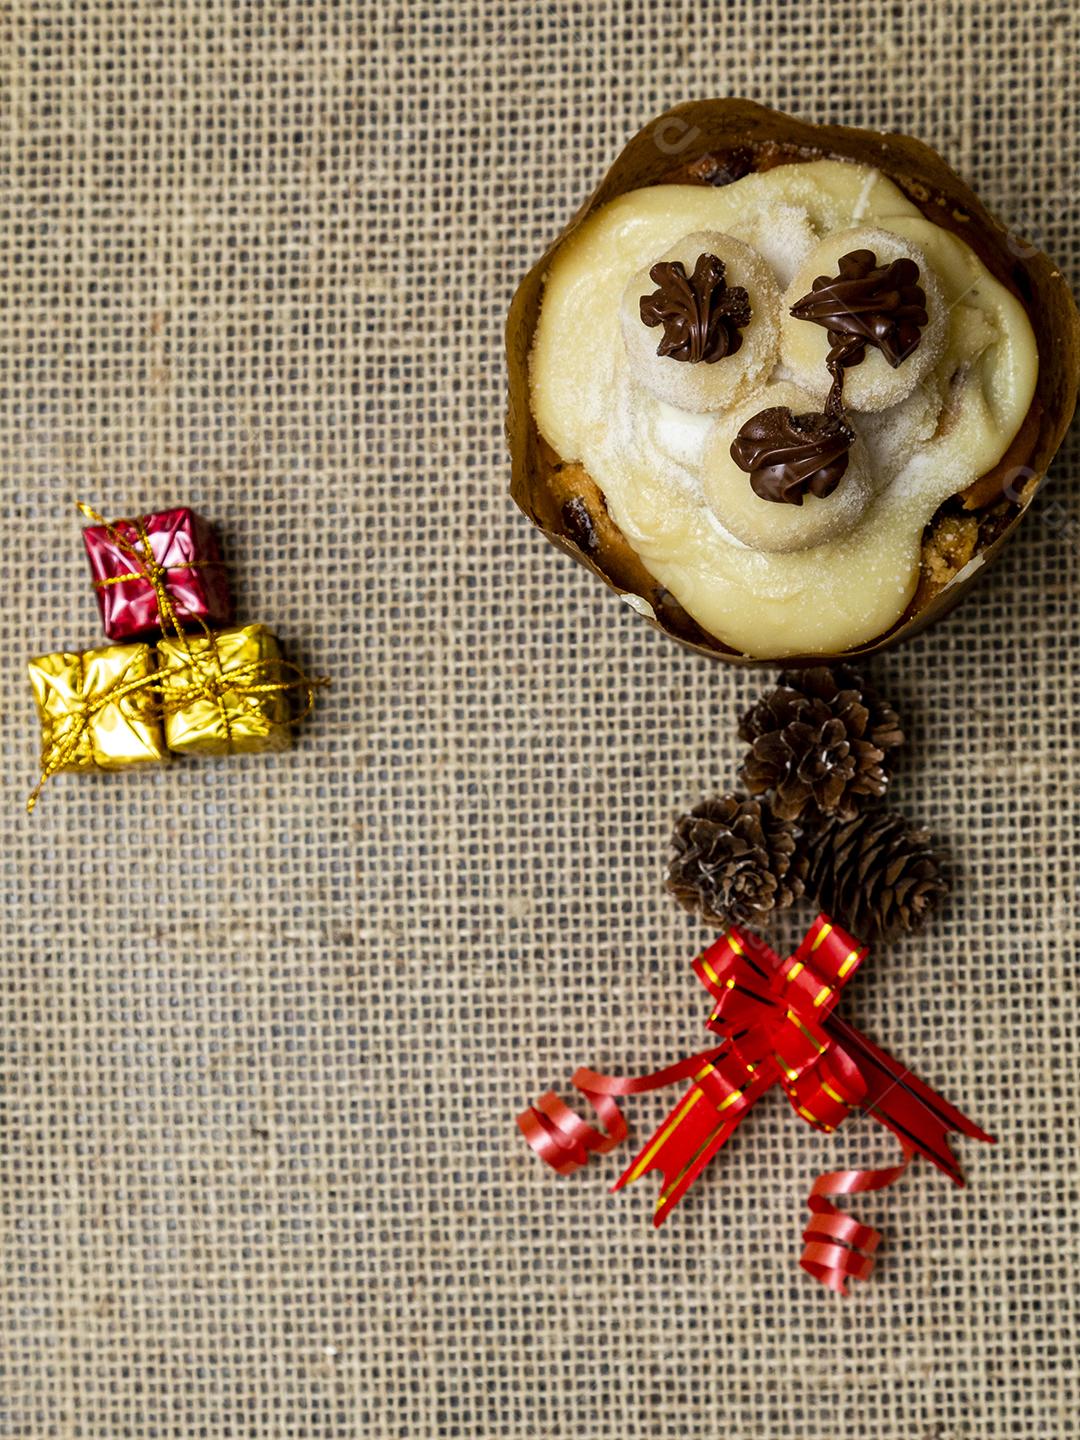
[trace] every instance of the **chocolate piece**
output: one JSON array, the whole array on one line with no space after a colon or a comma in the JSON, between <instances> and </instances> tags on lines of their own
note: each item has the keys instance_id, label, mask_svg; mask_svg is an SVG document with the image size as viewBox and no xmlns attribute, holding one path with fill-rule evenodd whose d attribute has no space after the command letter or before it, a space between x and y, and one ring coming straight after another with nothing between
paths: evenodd
<instances>
[{"instance_id":1,"label":"chocolate piece","mask_svg":"<svg viewBox=\"0 0 1080 1440\"><path fill-rule=\"evenodd\" d=\"M690 178L696 183L709 185L718 188L728 185L750 173L754 168L754 155L747 147L738 147L722 154L706 154L689 167Z\"/></svg>"},{"instance_id":2,"label":"chocolate piece","mask_svg":"<svg viewBox=\"0 0 1080 1440\"><path fill-rule=\"evenodd\" d=\"M585 501L578 495L564 502L562 509L562 517L567 533L580 549L587 554L592 554L598 548L599 542L595 526Z\"/></svg>"},{"instance_id":3,"label":"chocolate piece","mask_svg":"<svg viewBox=\"0 0 1080 1440\"><path fill-rule=\"evenodd\" d=\"M790 308L792 316L826 327L831 347L829 362L835 380L838 369L861 363L868 344L880 350L891 367L896 368L918 347L922 328L928 323L925 294L918 282L920 274L917 263L905 257L881 266L872 250L858 249L841 257L835 277L819 276L813 282L812 291Z\"/></svg>"},{"instance_id":4,"label":"chocolate piece","mask_svg":"<svg viewBox=\"0 0 1080 1440\"><path fill-rule=\"evenodd\" d=\"M738 350L742 342L740 330L749 323L751 311L746 288L726 286L724 262L714 255L704 253L698 256L692 276L687 277L682 261L659 262L650 269L650 277L659 288L652 295L640 297L641 321L648 327L664 326L664 335L657 349L658 355L692 363L714 363Z\"/></svg>"},{"instance_id":5,"label":"chocolate piece","mask_svg":"<svg viewBox=\"0 0 1080 1440\"><path fill-rule=\"evenodd\" d=\"M730 453L737 466L749 474L751 487L762 500L800 505L806 493L825 499L835 489L847 468L848 452L854 436L839 414L814 412L795 416L787 407L777 406L757 413L744 423L730 448Z\"/></svg>"}]
</instances>

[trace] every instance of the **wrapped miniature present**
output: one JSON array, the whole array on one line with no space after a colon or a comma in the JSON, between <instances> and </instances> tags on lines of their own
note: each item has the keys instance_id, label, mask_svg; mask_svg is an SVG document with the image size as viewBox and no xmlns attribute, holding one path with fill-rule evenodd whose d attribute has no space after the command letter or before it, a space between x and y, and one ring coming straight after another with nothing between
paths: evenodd
<instances>
[{"instance_id":1,"label":"wrapped miniature present","mask_svg":"<svg viewBox=\"0 0 1080 1440\"><path fill-rule=\"evenodd\" d=\"M162 633L173 634L192 624L204 626L226 624L232 619L232 601L216 535L210 524L189 507L179 507L131 519L107 522L86 505L79 505L83 515L96 522L82 531L106 635L113 640L128 640Z\"/></svg>"},{"instance_id":2,"label":"wrapped miniature present","mask_svg":"<svg viewBox=\"0 0 1080 1440\"><path fill-rule=\"evenodd\" d=\"M314 682L282 659L276 637L261 623L219 631L165 637L158 643L159 677L166 743L174 751L217 755L285 749L291 744L291 724L311 707Z\"/></svg>"},{"instance_id":3,"label":"wrapped miniature present","mask_svg":"<svg viewBox=\"0 0 1080 1440\"><path fill-rule=\"evenodd\" d=\"M42 729L41 778L27 804L31 811L43 784L61 770L120 769L133 765L164 762L168 757L160 715L154 648L146 644L112 645L81 652L59 652L32 659L28 667Z\"/></svg>"}]
</instances>

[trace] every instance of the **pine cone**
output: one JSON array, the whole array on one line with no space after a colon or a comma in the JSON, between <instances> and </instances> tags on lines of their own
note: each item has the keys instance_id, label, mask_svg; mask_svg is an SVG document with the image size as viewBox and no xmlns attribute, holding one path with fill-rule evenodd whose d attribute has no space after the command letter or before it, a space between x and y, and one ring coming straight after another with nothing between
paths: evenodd
<instances>
[{"instance_id":1,"label":"pine cone","mask_svg":"<svg viewBox=\"0 0 1080 1440\"><path fill-rule=\"evenodd\" d=\"M823 822L806 840L809 868L805 886L822 910L864 942L892 939L904 931L918 928L948 890L941 854L932 847L930 831L909 825L905 817L895 812L870 809L847 821L834 817Z\"/></svg>"},{"instance_id":2,"label":"pine cone","mask_svg":"<svg viewBox=\"0 0 1080 1440\"><path fill-rule=\"evenodd\" d=\"M803 893L804 859L796 853L796 830L790 822L779 818L763 803L735 794L705 800L677 822L672 841L674 853L669 866L667 888L686 909L723 930L732 924L758 924L772 909L788 906Z\"/></svg>"},{"instance_id":3,"label":"pine cone","mask_svg":"<svg viewBox=\"0 0 1080 1440\"><path fill-rule=\"evenodd\" d=\"M741 777L752 795L773 794L773 810L785 819L798 820L808 810L852 818L864 796L883 796L889 781L890 752L902 744L904 736L897 715L851 669L820 666L784 674L781 685L763 695L741 720L738 735L752 746L742 766Z\"/></svg>"}]
</instances>

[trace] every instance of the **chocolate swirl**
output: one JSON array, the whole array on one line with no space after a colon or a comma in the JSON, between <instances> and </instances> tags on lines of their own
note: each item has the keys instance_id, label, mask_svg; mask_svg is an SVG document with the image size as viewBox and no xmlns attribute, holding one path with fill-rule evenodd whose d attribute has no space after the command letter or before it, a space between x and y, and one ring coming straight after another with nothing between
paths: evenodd
<instances>
[{"instance_id":1,"label":"chocolate swirl","mask_svg":"<svg viewBox=\"0 0 1080 1440\"><path fill-rule=\"evenodd\" d=\"M872 250L858 249L841 257L835 277L820 276L813 281L812 291L790 308L792 316L826 327L831 348L829 362L831 371L861 363L869 344L880 350L890 366L896 368L917 348L923 327L928 323L925 294L919 283L919 266L911 259L901 258L881 266Z\"/></svg>"},{"instance_id":2,"label":"chocolate swirl","mask_svg":"<svg viewBox=\"0 0 1080 1440\"><path fill-rule=\"evenodd\" d=\"M742 344L741 329L749 323L752 313L746 288L726 286L724 262L715 255L704 253L697 258L692 275L688 278L682 262L659 262L650 269L650 279L659 287L654 293L640 298L639 311L642 322L649 327L663 326L664 332L656 353L680 361L711 364L736 352Z\"/></svg>"},{"instance_id":3,"label":"chocolate swirl","mask_svg":"<svg viewBox=\"0 0 1080 1440\"><path fill-rule=\"evenodd\" d=\"M793 414L788 407L773 407L757 413L744 423L730 447L731 456L737 466L749 474L751 487L761 499L772 502L802 505L805 493L824 499L834 490L847 469L849 449L854 439L853 433L838 415L825 413Z\"/></svg>"}]
</instances>

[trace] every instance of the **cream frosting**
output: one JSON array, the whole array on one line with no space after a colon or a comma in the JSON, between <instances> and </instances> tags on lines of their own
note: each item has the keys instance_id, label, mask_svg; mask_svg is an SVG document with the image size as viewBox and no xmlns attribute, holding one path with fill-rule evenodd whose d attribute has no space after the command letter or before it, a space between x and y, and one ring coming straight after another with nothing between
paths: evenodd
<instances>
[{"instance_id":1,"label":"cream frosting","mask_svg":"<svg viewBox=\"0 0 1080 1440\"><path fill-rule=\"evenodd\" d=\"M1018 430L1031 403L1039 361L1025 310L960 239L930 221L883 175L865 166L824 159L751 174L725 187L656 186L623 195L595 213L557 250L548 272L531 361L532 403L538 429L563 459L582 462L599 487L614 520L647 568L703 627L739 651L762 658L843 651L883 633L902 615L916 587L923 529L941 503L996 464ZM824 330L805 321L806 341L784 316L797 288L870 234L889 258L907 254L919 263L928 299L927 351L909 375L885 367L869 368L855 396L873 410L848 405L855 436L848 473L827 501L781 506L739 490L723 459L740 422L776 394L822 387L806 357L826 348ZM656 331L649 354L624 339L624 327L650 267L701 231L728 238L727 281L751 289L758 302L738 352L709 366L655 358ZM700 379L674 389L682 371L721 371L731 365L730 402L715 379L703 400ZM745 280L738 272L741 247L750 247Z\"/></svg>"}]
</instances>

